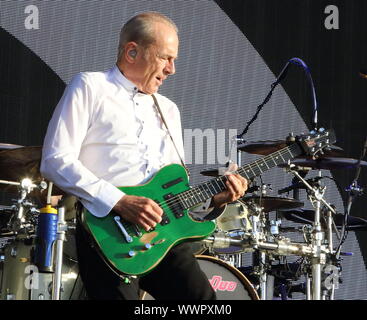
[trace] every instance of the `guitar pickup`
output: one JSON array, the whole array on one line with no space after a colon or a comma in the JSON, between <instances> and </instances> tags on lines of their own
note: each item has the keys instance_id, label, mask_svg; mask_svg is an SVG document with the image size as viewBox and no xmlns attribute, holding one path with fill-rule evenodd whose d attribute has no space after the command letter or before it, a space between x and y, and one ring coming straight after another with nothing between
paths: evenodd
<instances>
[{"instance_id":1,"label":"guitar pickup","mask_svg":"<svg viewBox=\"0 0 367 320\"><path fill-rule=\"evenodd\" d=\"M183 209L179 203L180 202L176 202L178 201L171 203L167 203L168 206L174 214L176 218L180 218L184 216L184 214ZM164 197L163 198L168 202L174 195L171 193L164 195Z\"/></svg>"},{"instance_id":2,"label":"guitar pickup","mask_svg":"<svg viewBox=\"0 0 367 320\"><path fill-rule=\"evenodd\" d=\"M178 178L167 183L163 185L162 186L163 189L166 189L183 181L183 178L179 177L181 178Z\"/></svg>"},{"instance_id":3,"label":"guitar pickup","mask_svg":"<svg viewBox=\"0 0 367 320\"><path fill-rule=\"evenodd\" d=\"M184 216L184 212L180 210L180 211L175 212L174 210L174 214L176 218L180 218Z\"/></svg>"},{"instance_id":4,"label":"guitar pickup","mask_svg":"<svg viewBox=\"0 0 367 320\"><path fill-rule=\"evenodd\" d=\"M167 215L163 214L162 217L162 221L159 223L163 226L166 225L170 223L170 220Z\"/></svg>"}]
</instances>

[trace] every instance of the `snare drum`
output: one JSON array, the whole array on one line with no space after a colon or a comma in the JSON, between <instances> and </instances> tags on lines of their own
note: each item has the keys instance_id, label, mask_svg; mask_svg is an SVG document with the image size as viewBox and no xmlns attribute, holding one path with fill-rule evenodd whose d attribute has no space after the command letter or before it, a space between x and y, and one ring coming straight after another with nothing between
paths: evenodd
<instances>
[{"instance_id":1,"label":"snare drum","mask_svg":"<svg viewBox=\"0 0 367 320\"><path fill-rule=\"evenodd\" d=\"M201 255L196 256L201 269L205 274L214 290L216 292L217 300L259 300L259 296L249 280L237 269L223 261L214 257ZM141 300L154 300L154 298L145 291L141 295Z\"/></svg>"}]
</instances>

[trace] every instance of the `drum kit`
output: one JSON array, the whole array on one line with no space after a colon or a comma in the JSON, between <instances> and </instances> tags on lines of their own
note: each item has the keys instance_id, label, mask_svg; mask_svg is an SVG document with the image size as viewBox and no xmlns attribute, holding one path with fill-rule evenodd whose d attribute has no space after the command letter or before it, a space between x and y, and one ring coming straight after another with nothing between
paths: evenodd
<instances>
[{"instance_id":1,"label":"drum kit","mask_svg":"<svg viewBox=\"0 0 367 320\"><path fill-rule=\"evenodd\" d=\"M341 246L345 239L346 231L367 230L367 220L360 218L338 213L333 205L325 201L326 186L322 185L322 170L347 169L367 166L367 162L343 157L343 149L334 146L317 159L306 157L299 157L285 165L278 165L294 176L291 186L278 190L279 197L269 196L269 185L262 183L257 186L252 186L244 197L233 203L228 204L225 210L220 216L215 218L217 228L215 232L205 240L195 243L194 248L200 259L211 259L212 264L217 263L216 273L209 276L226 280L223 274L223 265L231 266L232 276L237 277L237 284L244 283L244 277L250 281L254 295L240 294L235 299L253 299L268 300L279 299L286 300L293 297L296 292L298 299L317 300L335 300L335 291L341 281L341 257L353 254L341 251ZM260 141L238 146L238 151L265 156L286 146L286 141ZM300 189L306 191L308 201L314 209L304 209L305 203L300 200ZM219 176L223 168L205 170L200 173L205 176ZM317 173L316 177L305 179L306 175L313 171ZM297 241L290 240L289 233L298 235ZM252 263L246 262L250 255ZM286 262L293 259L297 261L291 263ZM293 198L288 196L293 190ZM280 195L288 193L286 197ZM339 243L335 243L335 237Z\"/></svg>"},{"instance_id":2,"label":"drum kit","mask_svg":"<svg viewBox=\"0 0 367 320\"><path fill-rule=\"evenodd\" d=\"M280 194L293 191L293 198L280 196L268 196L269 185L252 186L244 197L235 202L228 204L224 212L214 219L217 227L214 233L204 240L192 243L198 262L220 300L246 300L287 299L295 292L303 292L307 300L334 299L341 271L340 256L345 254L334 243L334 235L341 241L346 230L367 230L367 221L356 217L346 217L336 212L335 208L324 200L325 188L321 183L321 169L354 168L358 165L366 166L367 162L344 158L342 149L335 147L316 160L309 158L296 158L285 167L286 171L295 176L292 186L279 190ZM11 200L12 205L0 205L0 300L68 300L87 299L79 274L74 235L75 225L74 202L55 186L51 195L49 184L42 178L39 168L42 147L26 147L0 143L0 188L2 192L17 198ZM33 263L36 249L37 227L41 204L45 202L46 188L50 191L47 197L63 198L63 210L60 210L54 239L58 243L53 258L57 261L53 269L41 273ZM237 147L240 152L246 152L258 155L267 155L286 146L286 141L261 141ZM308 199L313 206L314 210L303 209L305 203L299 200L298 191L302 188L307 191ZM296 242L285 236L287 232L296 232L303 236L303 241ZM300 227L282 227L283 219L300 224ZM200 172L206 176L218 176L220 170L207 170ZM317 170L320 174L315 178L305 179L306 174L312 170ZM243 258L247 254L252 255L252 265L246 265ZM287 263L287 256L301 257L294 263ZM145 293L143 299L149 299L149 295Z\"/></svg>"},{"instance_id":3,"label":"drum kit","mask_svg":"<svg viewBox=\"0 0 367 320\"><path fill-rule=\"evenodd\" d=\"M70 300L82 299L86 297L81 279L80 280L74 240L75 215L66 214L66 221L62 221L64 216L59 216L57 239L65 240L65 245L62 249L61 269L58 273L51 269L42 273L35 264L35 251L37 234L36 230L40 215L40 208L44 203L46 198L44 194L49 184L41 176L39 168L41 156L41 146L25 147L9 144L0 144L0 177L5 180L0 180L0 189L3 193L4 201L11 202L11 205L0 205L0 300L49 300L54 299L53 292L61 292L57 299ZM64 193L55 186L52 194L57 198ZM52 259L56 259L60 250L55 250ZM55 275L60 274L60 280L55 282ZM61 287L55 290L55 283ZM66 235L65 239L61 238Z\"/></svg>"}]
</instances>

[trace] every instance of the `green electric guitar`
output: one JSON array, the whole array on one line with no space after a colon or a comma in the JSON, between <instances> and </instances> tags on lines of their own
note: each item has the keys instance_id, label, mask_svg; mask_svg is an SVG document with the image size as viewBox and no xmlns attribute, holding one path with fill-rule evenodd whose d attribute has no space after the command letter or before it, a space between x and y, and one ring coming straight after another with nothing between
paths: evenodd
<instances>
[{"instance_id":1,"label":"green electric guitar","mask_svg":"<svg viewBox=\"0 0 367 320\"><path fill-rule=\"evenodd\" d=\"M189 216L188 210L198 204L225 190L227 177L223 176L213 179L194 187L190 188L186 171L181 165L172 164L162 168L150 181L143 185L119 187L123 192L129 195L143 196L154 200L160 205L164 212L161 223L156 225L155 229L148 232L138 226L124 220L113 211L103 218L96 217L85 209L82 214L82 223L90 234L100 254L110 267L117 273L123 275L142 275L147 273L157 266L170 249L175 245L184 241L190 241L203 239L210 235L215 229L215 224L211 221L196 221ZM334 132L324 131L306 136L297 137L295 142L280 150L239 168L236 172L248 180L263 173L273 167L286 163L291 159L302 154L315 156L319 151L335 142Z\"/></svg>"}]
</instances>

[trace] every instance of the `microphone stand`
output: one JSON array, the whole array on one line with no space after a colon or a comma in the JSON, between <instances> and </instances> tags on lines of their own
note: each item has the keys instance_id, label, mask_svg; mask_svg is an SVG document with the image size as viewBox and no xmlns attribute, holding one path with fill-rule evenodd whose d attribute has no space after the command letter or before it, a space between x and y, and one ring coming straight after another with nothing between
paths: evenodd
<instances>
[{"instance_id":1,"label":"microphone stand","mask_svg":"<svg viewBox=\"0 0 367 320\"><path fill-rule=\"evenodd\" d=\"M363 193L363 188L362 188L358 185L358 181L361 171L361 162L364 157L365 157L367 149L367 137L366 137L363 149L360 157L358 161L357 166L356 175L350 186L345 190L349 193L346 206L343 224L341 232L341 238L338 247L336 251L336 258L339 260L341 247L344 242L346 239L347 233L346 229L347 225L347 221L348 217L350 214L351 207L353 202L357 196L361 196Z\"/></svg>"}]
</instances>

